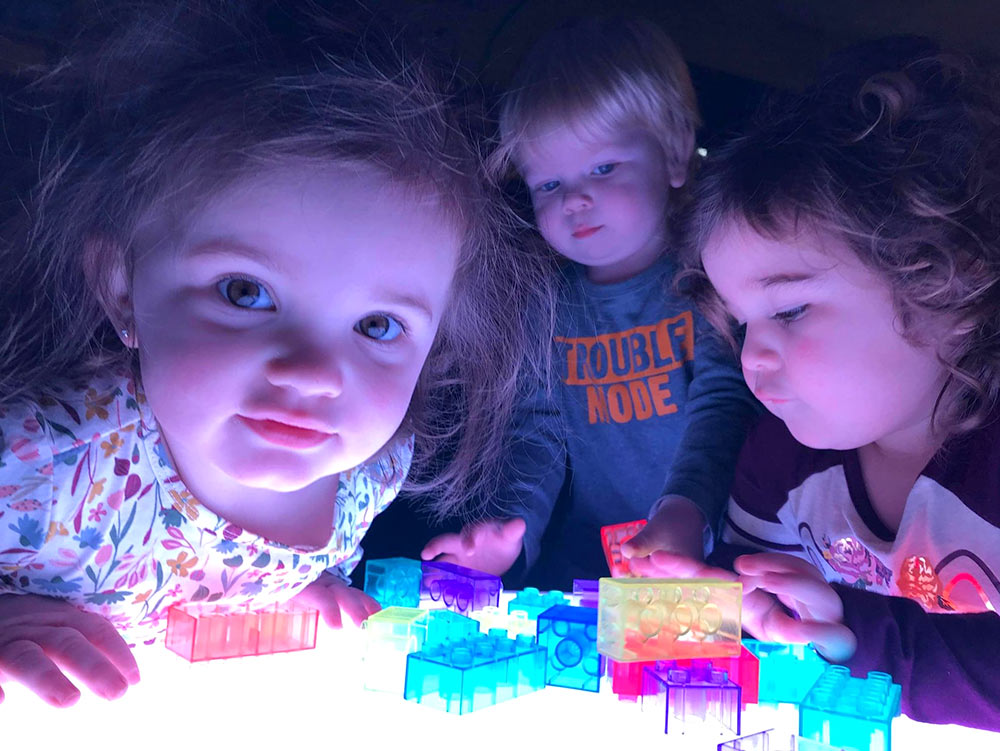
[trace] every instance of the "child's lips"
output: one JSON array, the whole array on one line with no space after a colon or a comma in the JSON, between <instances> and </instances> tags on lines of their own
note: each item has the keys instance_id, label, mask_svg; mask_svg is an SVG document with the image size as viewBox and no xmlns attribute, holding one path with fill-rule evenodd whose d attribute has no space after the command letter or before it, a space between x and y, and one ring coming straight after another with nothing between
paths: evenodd
<instances>
[{"instance_id":1,"label":"child's lips","mask_svg":"<svg viewBox=\"0 0 1000 751\"><path fill-rule=\"evenodd\" d=\"M597 226L585 226L577 229L572 232L572 237L579 239L583 239L591 236L603 228L602 224Z\"/></svg>"},{"instance_id":2,"label":"child's lips","mask_svg":"<svg viewBox=\"0 0 1000 751\"><path fill-rule=\"evenodd\" d=\"M240 415L238 419L253 432L268 442L287 448L298 449L306 449L316 447L332 437L332 433L315 430L270 419L254 419Z\"/></svg>"}]
</instances>

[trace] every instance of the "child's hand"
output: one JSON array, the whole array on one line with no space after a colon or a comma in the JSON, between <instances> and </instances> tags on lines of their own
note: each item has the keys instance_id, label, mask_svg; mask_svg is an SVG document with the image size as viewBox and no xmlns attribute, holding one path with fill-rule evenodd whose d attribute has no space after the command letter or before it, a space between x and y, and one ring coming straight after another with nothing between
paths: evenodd
<instances>
[{"instance_id":1,"label":"child's hand","mask_svg":"<svg viewBox=\"0 0 1000 751\"><path fill-rule=\"evenodd\" d=\"M312 582L293 598L297 603L316 608L327 625L332 628L338 629L343 626L342 611L346 612L355 624L359 625L371 615L381 610L380 604L364 592L350 586L334 575L324 571L316 580Z\"/></svg>"},{"instance_id":2,"label":"child's hand","mask_svg":"<svg viewBox=\"0 0 1000 751\"><path fill-rule=\"evenodd\" d=\"M843 624L843 604L836 592L813 565L797 557L776 553L762 553L741 556L735 559L734 564L744 585L743 602L743 627L760 640L793 643L812 643L823 656L834 662L842 662L853 655L857 645L856 638L852 631ZM779 601L798 615L800 621L787 614L779 605Z\"/></svg>"},{"instance_id":3,"label":"child's hand","mask_svg":"<svg viewBox=\"0 0 1000 751\"><path fill-rule=\"evenodd\" d=\"M115 627L103 617L82 611L62 600L36 595L8 595L0 595L0 685L6 680L14 680L24 685L52 706L63 707L73 705L80 698L80 690L64 675L63 669L74 675L96 694L108 699L120 698L130 685L139 682L139 669L130 649ZM0 702L4 694L0 688Z\"/></svg>"},{"instance_id":4,"label":"child's hand","mask_svg":"<svg viewBox=\"0 0 1000 751\"><path fill-rule=\"evenodd\" d=\"M633 573L640 574L649 562L648 556L656 550L675 554L694 561L702 561L704 557L703 534L705 527L705 517L699 508L690 500L682 496L665 496L659 508L643 529L630 539L621 544L622 557L629 559ZM670 574L660 574L669 578Z\"/></svg>"},{"instance_id":5,"label":"child's hand","mask_svg":"<svg viewBox=\"0 0 1000 751\"><path fill-rule=\"evenodd\" d=\"M500 576L508 571L520 555L526 524L524 519L517 517L505 520L491 519L466 525L460 533L445 534L431 539L421 552L422 560L438 559Z\"/></svg>"}]
</instances>

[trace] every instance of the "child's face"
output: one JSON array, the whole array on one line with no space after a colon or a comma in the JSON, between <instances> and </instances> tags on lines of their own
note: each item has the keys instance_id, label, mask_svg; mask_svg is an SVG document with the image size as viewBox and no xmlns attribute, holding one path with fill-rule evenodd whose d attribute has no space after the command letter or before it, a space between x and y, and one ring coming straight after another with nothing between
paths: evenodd
<instances>
[{"instance_id":1,"label":"child's face","mask_svg":"<svg viewBox=\"0 0 1000 751\"><path fill-rule=\"evenodd\" d=\"M814 448L850 449L876 442L885 447L915 447L926 443L933 406L944 380L944 370L938 362L932 346L915 346L902 337L888 286L839 241L806 230L778 241L763 237L741 223L731 222L716 231L701 255L705 271L731 314L747 328L741 357L744 376L749 387L770 411L783 420L797 440Z\"/></svg>"},{"instance_id":2,"label":"child's face","mask_svg":"<svg viewBox=\"0 0 1000 751\"><path fill-rule=\"evenodd\" d=\"M217 194L196 215L180 241L137 257L133 278L133 304L142 375L147 397L182 476L198 475L198 487L244 486L289 492L359 464L385 445L401 424L444 311L458 255L459 236L432 196L394 186L378 174L349 165L266 172Z\"/></svg>"},{"instance_id":3,"label":"child's face","mask_svg":"<svg viewBox=\"0 0 1000 751\"><path fill-rule=\"evenodd\" d=\"M684 175L671 180L660 144L642 129L627 130L601 138L586 137L570 123L542 129L521 148L518 160L520 171L531 194L537 225L545 240L560 254L587 267L589 279L602 283L620 281L631 277L652 265L665 248L666 212L670 184L683 185Z\"/></svg>"}]
</instances>

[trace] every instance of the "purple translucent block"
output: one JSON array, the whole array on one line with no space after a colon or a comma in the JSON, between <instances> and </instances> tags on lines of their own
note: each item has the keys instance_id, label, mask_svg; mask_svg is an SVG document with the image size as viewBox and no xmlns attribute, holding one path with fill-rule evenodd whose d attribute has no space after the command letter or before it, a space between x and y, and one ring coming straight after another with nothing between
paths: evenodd
<instances>
[{"instance_id":1,"label":"purple translucent block","mask_svg":"<svg viewBox=\"0 0 1000 751\"><path fill-rule=\"evenodd\" d=\"M597 608L599 601L599 580L573 579L573 595L577 597L579 606Z\"/></svg>"},{"instance_id":2,"label":"purple translucent block","mask_svg":"<svg viewBox=\"0 0 1000 751\"><path fill-rule=\"evenodd\" d=\"M465 615L489 605L498 607L502 585L500 577L458 565L445 562L426 561L422 563L422 578L420 588L420 600L439 604L448 609Z\"/></svg>"}]
</instances>

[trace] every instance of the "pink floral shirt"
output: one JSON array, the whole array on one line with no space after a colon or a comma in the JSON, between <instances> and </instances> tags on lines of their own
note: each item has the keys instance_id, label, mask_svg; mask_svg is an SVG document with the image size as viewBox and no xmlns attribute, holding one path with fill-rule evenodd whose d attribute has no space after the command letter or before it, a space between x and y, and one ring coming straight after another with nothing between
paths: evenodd
<instances>
[{"instance_id":1,"label":"pink floral shirt","mask_svg":"<svg viewBox=\"0 0 1000 751\"><path fill-rule=\"evenodd\" d=\"M222 519L196 500L170 465L156 422L131 378L123 377L64 392L59 399L21 408L0 409L0 593L33 593L65 599L88 611L101 614L126 633L130 642L152 641L164 631L168 606L179 602L220 600L237 605L263 606L286 600L328 569L345 580L361 557L360 541L371 522L397 496L412 459L412 439L393 442L373 460L340 475L333 529L328 543L322 549L297 549L266 540Z\"/></svg>"}]
</instances>

